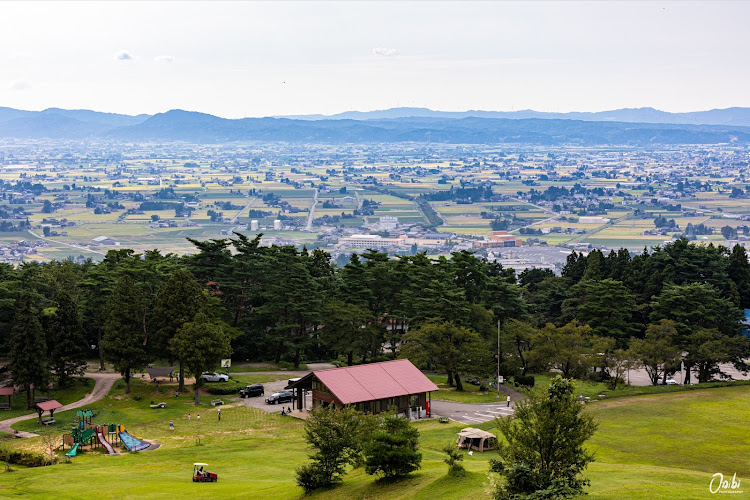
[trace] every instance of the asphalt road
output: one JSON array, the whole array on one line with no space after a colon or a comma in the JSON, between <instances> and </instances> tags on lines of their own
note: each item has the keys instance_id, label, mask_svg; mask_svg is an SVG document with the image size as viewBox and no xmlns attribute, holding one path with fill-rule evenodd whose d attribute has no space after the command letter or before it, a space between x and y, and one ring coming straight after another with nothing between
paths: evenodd
<instances>
[{"instance_id":1,"label":"asphalt road","mask_svg":"<svg viewBox=\"0 0 750 500\"><path fill-rule=\"evenodd\" d=\"M489 421L499 416L508 416L514 413L512 401L509 408L504 400L501 404L489 403L483 404L454 402L438 400L432 400L431 405L431 413L435 416L447 417L454 421L464 424L471 425L475 425Z\"/></svg>"}]
</instances>

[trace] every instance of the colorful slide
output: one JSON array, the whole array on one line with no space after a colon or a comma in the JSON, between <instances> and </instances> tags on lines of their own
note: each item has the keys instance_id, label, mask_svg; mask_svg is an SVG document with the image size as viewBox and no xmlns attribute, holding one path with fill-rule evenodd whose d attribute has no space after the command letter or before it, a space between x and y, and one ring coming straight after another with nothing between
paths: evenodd
<instances>
[{"instance_id":1,"label":"colorful slide","mask_svg":"<svg viewBox=\"0 0 750 500\"><path fill-rule=\"evenodd\" d=\"M75 457L77 454L77 452L79 445L77 442L76 444L74 444L70 451L67 452L65 456L70 457Z\"/></svg>"},{"instance_id":2,"label":"colorful slide","mask_svg":"<svg viewBox=\"0 0 750 500\"><path fill-rule=\"evenodd\" d=\"M128 433L125 429L121 427L119 434L121 440L128 450L133 451L140 451L144 450L150 446L150 443L139 439L135 437Z\"/></svg>"},{"instance_id":3,"label":"colorful slide","mask_svg":"<svg viewBox=\"0 0 750 500\"><path fill-rule=\"evenodd\" d=\"M104 447L108 452L111 456L112 455L116 454L111 444L108 443L104 437L103 433L97 431L96 435L97 439Z\"/></svg>"}]
</instances>

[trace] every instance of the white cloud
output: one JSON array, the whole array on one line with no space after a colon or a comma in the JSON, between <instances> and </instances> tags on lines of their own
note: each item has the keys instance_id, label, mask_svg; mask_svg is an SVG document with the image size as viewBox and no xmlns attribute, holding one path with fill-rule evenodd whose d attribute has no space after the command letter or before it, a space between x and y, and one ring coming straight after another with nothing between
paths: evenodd
<instances>
[{"instance_id":1,"label":"white cloud","mask_svg":"<svg viewBox=\"0 0 750 500\"><path fill-rule=\"evenodd\" d=\"M133 60L134 58L131 53L125 50L121 50L114 54L114 58L119 61L126 61Z\"/></svg>"},{"instance_id":2,"label":"white cloud","mask_svg":"<svg viewBox=\"0 0 750 500\"><path fill-rule=\"evenodd\" d=\"M175 61L175 57L170 55L159 55L161 56L156 56L154 59L155 62L162 63L171 63Z\"/></svg>"},{"instance_id":3,"label":"white cloud","mask_svg":"<svg viewBox=\"0 0 750 500\"><path fill-rule=\"evenodd\" d=\"M20 91L29 90L33 87L31 85L28 81L20 80L15 80L10 83L9 88L12 90Z\"/></svg>"},{"instance_id":4,"label":"white cloud","mask_svg":"<svg viewBox=\"0 0 750 500\"><path fill-rule=\"evenodd\" d=\"M397 49L389 48L379 47L372 49L372 54L376 56L385 57L391 57L396 56L400 53Z\"/></svg>"}]
</instances>

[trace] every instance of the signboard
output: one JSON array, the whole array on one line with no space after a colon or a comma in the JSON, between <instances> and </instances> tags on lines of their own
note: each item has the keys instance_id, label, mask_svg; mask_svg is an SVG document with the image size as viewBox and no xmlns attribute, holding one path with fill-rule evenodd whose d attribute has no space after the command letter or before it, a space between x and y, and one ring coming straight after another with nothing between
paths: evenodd
<instances>
[{"instance_id":1,"label":"signboard","mask_svg":"<svg viewBox=\"0 0 750 500\"><path fill-rule=\"evenodd\" d=\"M231 366L231 359L222 359L221 362L221 367L224 368L230 368Z\"/></svg>"},{"instance_id":2,"label":"signboard","mask_svg":"<svg viewBox=\"0 0 750 500\"><path fill-rule=\"evenodd\" d=\"M504 382L504 377L500 375L498 377L498 382L499 384L503 384Z\"/></svg>"}]
</instances>

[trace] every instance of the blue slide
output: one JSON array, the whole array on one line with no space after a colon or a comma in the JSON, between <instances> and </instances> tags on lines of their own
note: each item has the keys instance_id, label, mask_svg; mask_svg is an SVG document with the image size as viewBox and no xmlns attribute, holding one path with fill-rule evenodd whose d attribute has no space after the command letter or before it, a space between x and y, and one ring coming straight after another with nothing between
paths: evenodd
<instances>
[{"instance_id":1,"label":"blue slide","mask_svg":"<svg viewBox=\"0 0 750 500\"><path fill-rule=\"evenodd\" d=\"M133 451L141 451L149 447L150 443L141 440L129 434L126 430L122 430L119 434L121 440L128 450Z\"/></svg>"}]
</instances>

